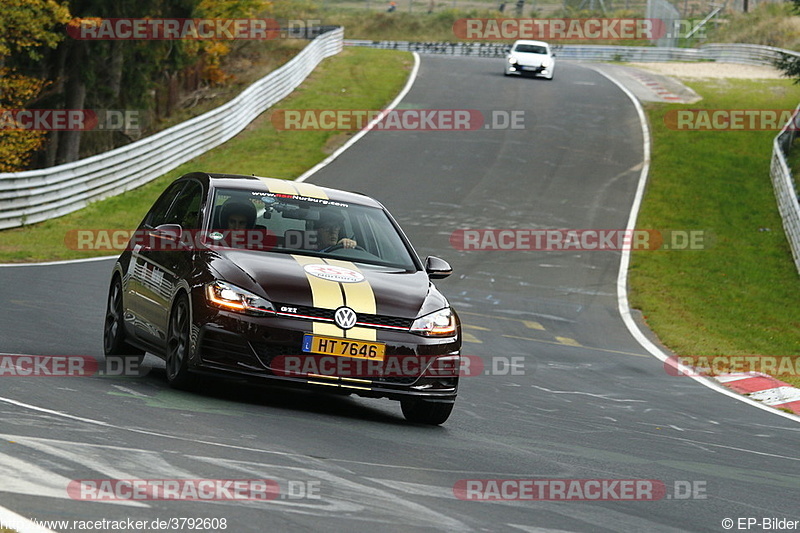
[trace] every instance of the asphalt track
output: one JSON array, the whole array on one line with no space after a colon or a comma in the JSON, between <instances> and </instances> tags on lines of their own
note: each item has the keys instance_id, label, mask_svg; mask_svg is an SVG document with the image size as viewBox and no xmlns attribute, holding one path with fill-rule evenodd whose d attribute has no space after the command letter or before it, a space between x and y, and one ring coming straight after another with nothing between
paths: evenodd
<instances>
[{"instance_id":1,"label":"asphalt track","mask_svg":"<svg viewBox=\"0 0 800 533\"><path fill-rule=\"evenodd\" d=\"M760 531L763 518L798 519L800 426L796 422L721 395L689 379L671 375L635 341L619 317L616 290L620 253L601 251L458 251L449 244L452 231L467 228L625 228L642 166L642 133L634 106L618 87L593 70L562 61L553 81L503 78L497 59L424 57L417 81L400 106L438 109L525 110L525 129L457 132L371 132L308 181L363 192L380 198L401 223L422 256L436 254L451 262L456 274L437 284L462 314L468 336L463 353L482 358L488 372L464 378L454 413L441 428L408 425L394 402L220 384L199 394L170 390L158 361L145 377L5 377L0 384L0 505L29 518L78 520L225 517L229 531L723 531L722 519L755 518ZM102 356L101 326L111 262L0 268L0 353ZM65 489L71 479L273 479L281 485L283 497L270 502L147 501L107 503L72 500ZM452 490L461 479L661 480L668 496L657 501L461 501ZM684 498L686 486L696 487L699 498ZM300 497L301 485L316 497Z\"/></svg>"}]
</instances>

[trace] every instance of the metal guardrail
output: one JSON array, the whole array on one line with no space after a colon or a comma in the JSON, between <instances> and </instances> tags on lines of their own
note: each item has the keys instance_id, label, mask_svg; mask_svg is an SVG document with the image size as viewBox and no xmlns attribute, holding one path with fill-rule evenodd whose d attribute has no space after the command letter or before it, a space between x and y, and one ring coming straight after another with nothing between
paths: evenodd
<instances>
[{"instance_id":1,"label":"metal guardrail","mask_svg":"<svg viewBox=\"0 0 800 533\"><path fill-rule=\"evenodd\" d=\"M771 65L783 53L800 57L800 53L768 46L741 44L709 44L694 48L669 48L603 45L556 45L552 47L560 59L572 59L614 61L714 61L758 65ZM360 46L416 52L426 54L461 55L479 57L503 57L512 45L504 43L458 42L449 43L440 42L380 41L356 40L344 40L344 46Z\"/></svg>"},{"instance_id":2,"label":"metal guardrail","mask_svg":"<svg viewBox=\"0 0 800 533\"><path fill-rule=\"evenodd\" d=\"M253 84L229 102L211 111L131 144L81 160L53 167L15 173L0 173L0 229L12 228L61 216L85 207L89 202L106 198L137 187L162 175L183 163L223 143L241 131L261 113L289 94L300 85L322 60L341 51L343 44L343 28L338 28L318 36L290 61Z\"/></svg>"},{"instance_id":3,"label":"metal guardrail","mask_svg":"<svg viewBox=\"0 0 800 533\"><path fill-rule=\"evenodd\" d=\"M797 136L800 123L800 105L798 105L793 116L775 138L773 144L773 150L770 173L777 202L786 235L789 242L796 267L800 274L800 204L792 174L787 162L786 158L794 140Z\"/></svg>"}]
</instances>

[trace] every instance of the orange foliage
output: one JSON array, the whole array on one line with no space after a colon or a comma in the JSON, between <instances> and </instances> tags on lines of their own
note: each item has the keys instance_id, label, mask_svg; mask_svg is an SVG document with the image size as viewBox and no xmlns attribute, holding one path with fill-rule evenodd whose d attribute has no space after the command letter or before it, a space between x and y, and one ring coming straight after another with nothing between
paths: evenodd
<instances>
[{"instance_id":1,"label":"orange foliage","mask_svg":"<svg viewBox=\"0 0 800 533\"><path fill-rule=\"evenodd\" d=\"M46 140L46 131L19 130L11 129L13 125L3 121L0 125L0 172L14 172L26 169L34 153L43 147ZM42 80L11 73L8 68L0 68L0 111L21 109L28 102L40 93L48 83Z\"/></svg>"}]
</instances>

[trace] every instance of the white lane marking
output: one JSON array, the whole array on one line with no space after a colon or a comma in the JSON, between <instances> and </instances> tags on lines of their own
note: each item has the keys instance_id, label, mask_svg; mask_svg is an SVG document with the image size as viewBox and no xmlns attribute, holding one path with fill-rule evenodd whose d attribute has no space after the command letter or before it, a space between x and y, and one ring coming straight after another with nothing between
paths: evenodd
<instances>
[{"instance_id":1,"label":"white lane marking","mask_svg":"<svg viewBox=\"0 0 800 533\"><path fill-rule=\"evenodd\" d=\"M2 486L0 491L22 494L64 499L69 499L67 492L67 487L71 479L50 471L34 463L20 459L4 454L0 454L0 464L3 474ZM5 436L9 440L14 440Z\"/></svg>"},{"instance_id":2,"label":"white lane marking","mask_svg":"<svg viewBox=\"0 0 800 533\"><path fill-rule=\"evenodd\" d=\"M400 498L392 491L381 490L321 469L192 455L186 458L192 461L204 463L230 471L242 472L249 477L275 480L282 488L281 493L290 496L270 502L286 511L320 516L347 515L383 510L383 516L377 518L371 515L368 520L389 523L398 520L412 521L410 525L424 526L433 523L442 524L451 530L465 531L470 528L458 520L418 503ZM179 469L165 461L160 453L111 445L82 443L53 439L0 434L0 438L64 461L79 464L115 479L181 478L190 479L197 477L194 473ZM30 463L0 454L0 462L8 480L4 480L3 491L64 499L68 499L66 488L71 480ZM288 490L289 484L305 481L319 481L319 499L304 497L293 501ZM396 488L402 493L425 494L417 491L410 491L404 486L394 487L395 481L387 479L374 480L390 488ZM141 507L150 507L140 501L123 500L101 502ZM452 499L452 489L437 488L435 496ZM119 468L136 469L137 475L133 476Z\"/></svg>"},{"instance_id":3,"label":"white lane marking","mask_svg":"<svg viewBox=\"0 0 800 533\"><path fill-rule=\"evenodd\" d=\"M136 428L116 425L101 421L80 417L2 397L0 397L0 402L31 410L107 428L125 431L183 442L206 445L226 449L291 458L296 458L307 462L310 458L303 454L262 449L203 440ZM344 464L355 464L363 466L372 466L384 469L396 469L427 472L435 472L442 473L480 475L481 473L468 470L459 470L438 468L420 467L408 465L393 465L382 462L371 462L331 458L326 461ZM487 472L487 474L499 475L495 472ZM516 475L509 472L507 475Z\"/></svg>"},{"instance_id":4,"label":"white lane marking","mask_svg":"<svg viewBox=\"0 0 800 533\"><path fill-rule=\"evenodd\" d=\"M536 501L524 501L525 509L532 513L541 512L538 521L547 524L555 521L550 515L555 515L563 517L572 529L567 531L596 531L601 529L607 531L657 531L663 533L684 533L687 527L671 526L659 521L657 517L652 517L645 513L640 516L625 510L621 505L619 511L614 505L604 505L602 519L598 519L598 511L595 506L587 502L583 505L560 505L556 502ZM561 530L552 529L525 524L508 523L509 526L531 533L560 533ZM491 504L512 505L521 503L497 501ZM606 504L612 502L600 502Z\"/></svg>"},{"instance_id":5,"label":"white lane marking","mask_svg":"<svg viewBox=\"0 0 800 533\"><path fill-rule=\"evenodd\" d=\"M0 506L0 523L5 527L10 528L19 533L56 533L56 532L39 525L24 517L10 510Z\"/></svg>"},{"instance_id":6,"label":"white lane marking","mask_svg":"<svg viewBox=\"0 0 800 533\"><path fill-rule=\"evenodd\" d=\"M161 479L190 479L195 477L192 472L181 469L166 461L160 452L109 445L103 445L24 436L14 436L2 435L18 444L59 459L78 464L106 476L110 479L139 479L146 478ZM149 506L137 503L137 506ZM135 476L129 472L136 472Z\"/></svg>"},{"instance_id":7,"label":"white lane marking","mask_svg":"<svg viewBox=\"0 0 800 533\"><path fill-rule=\"evenodd\" d=\"M768 452L764 452L727 445L696 441L688 438L665 435L661 437L676 441L697 446L705 450L716 448L731 451L747 453L767 457L793 461L800 461L800 457L783 455ZM768 435L761 435L762 437ZM706 433L711 433L707 431Z\"/></svg>"},{"instance_id":8,"label":"white lane marking","mask_svg":"<svg viewBox=\"0 0 800 533\"><path fill-rule=\"evenodd\" d=\"M322 499L317 500L307 499L293 502L289 499L275 500L271 503L282 504L289 507L285 510L317 515L337 513L357 513L365 511L371 513L366 517L361 517L356 514L353 518L377 522L393 523L400 520L405 526L416 527L426 527L433 523L452 531L471 531L469 527L462 522L426 506L400 497L397 492L429 496L442 496L442 491L437 486L430 489L437 489L437 493L411 492L403 489L403 485L413 485L388 479L366 478L396 491L387 491L352 480L325 470L311 468L274 465L213 457L191 456L191 459L204 462L227 469L240 471L252 477L261 477L274 480L281 486L291 481L319 481ZM453 500L452 489L448 489L445 498Z\"/></svg>"},{"instance_id":9,"label":"white lane marking","mask_svg":"<svg viewBox=\"0 0 800 533\"><path fill-rule=\"evenodd\" d=\"M763 377L758 374L726 374L724 375L717 376L717 380L722 383L726 383L743 380L744 379L750 379L756 377Z\"/></svg>"},{"instance_id":10,"label":"white lane marking","mask_svg":"<svg viewBox=\"0 0 800 533\"><path fill-rule=\"evenodd\" d=\"M528 533L574 533L568 530L554 529L543 527L532 526L528 525L516 524L508 523L507 526L522 530Z\"/></svg>"},{"instance_id":11,"label":"white lane marking","mask_svg":"<svg viewBox=\"0 0 800 533\"><path fill-rule=\"evenodd\" d=\"M395 480L376 478L365 478L374 482L409 495L413 495L429 497L436 497L448 500L454 500L454 487L444 487L426 484L407 482L403 482Z\"/></svg>"},{"instance_id":12,"label":"white lane marking","mask_svg":"<svg viewBox=\"0 0 800 533\"><path fill-rule=\"evenodd\" d=\"M371 130L383 117L385 113L381 113L376 117L362 130L349 139L348 141L327 158L310 169L294 180L297 182L303 182L316 173L330 164ZM407 83L398 95L387 107L384 111L387 112L393 111L411 89L416 79L420 64L420 57L418 53L413 52L414 64Z\"/></svg>"},{"instance_id":13,"label":"white lane marking","mask_svg":"<svg viewBox=\"0 0 800 533\"><path fill-rule=\"evenodd\" d=\"M140 398L151 398L151 396L141 393L133 389L127 387L116 385L112 385L112 387L128 395Z\"/></svg>"},{"instance_id":14,"label":"white lane marking","mask_svg":"<svg viewBox=\"0 0 800 533\"><path fill-rule=\"evenodd\" d=\"M636 402L645 403L645 400L627 399L619 399L611 398L606 394L596 394L580 391L560 391L548 389L542 386L532 385L533 388L536 388L552 394L563 394L584 395L588 396L602 399L617 402Z\"/></svg>"},{"instance_id":15,"label":"white lane marking","mask_svg":"<svg viewBox=\"0 0 800 533\"><path fill-rule=\"evenodd\" d=\"M640 121L643 138L643 164L626 229L632 232L636 226L636 222L643 198L648 176L651 159L650 133L646 115L640 103L633 93L622 84L610 75L597 68L592 68L597 72L616 85L631 101L634 105ZM618 309L624 323L631 334L640 345L656 358L664 362L670 357L647 338L631 315L627 292L627 276L630 263L631 253L630 249L623 249L621 256L620 266L617 279ZM688 377L705 386L720 393L768 412L796 422L800 422L800 417L773 408L736 393L719 384L712 380L698 376L689 374Z\"/></svg>"},{"instance_id":16,"label":"white lane marking","mask_svg":"<svg viewBox=\"0 0 800 533\"><path fill-rule=\"evenodd\" d=\"M20 267L43 266L61 265L91 262L114 259L115 260L119 255L119 254L112 256L106 256L89 258L57 261L22 263L0 263L0 268L5 267Z\"/></svg>"}]
</instances>

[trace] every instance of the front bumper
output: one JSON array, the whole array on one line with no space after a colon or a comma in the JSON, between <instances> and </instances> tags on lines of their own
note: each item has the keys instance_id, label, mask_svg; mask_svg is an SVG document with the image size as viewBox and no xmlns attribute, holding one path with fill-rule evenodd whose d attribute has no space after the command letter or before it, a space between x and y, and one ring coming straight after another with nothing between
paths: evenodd
<instances>
[{"instance_id":1,"label":"front bumper","mask_svg":"<svg viewBox=\"0 0 800 533\"><path fill-rule=\"evenodd\" d=\"M540 75L548 77L552 74L552 68L548 68L540 65L536 66L528 65L521 65L516 63L506 65L506 74L527 75Z\"/></svg>"},{"instance_id":2,"label":"front bumper","mask_svg":"<svg viewBox=\"0 0 800 533\"><path fill-rule=\"evenodd\" d=\"M279 317L254 317L205 308L205 320L195 321L194 348L190 364L192 371L233 376L260 381L264 380L296 387L324 389L332 392L351 393L366 397L400 400L411 397L452 403L457 396L460 361L460 327L456 337L440 338L429 338L402 331L376 330L377 341L386 344L385 360L380 363L355 358L304 353L302 349L303 336L313 331L313 321Z\"/></svg>"}]
</instances>

